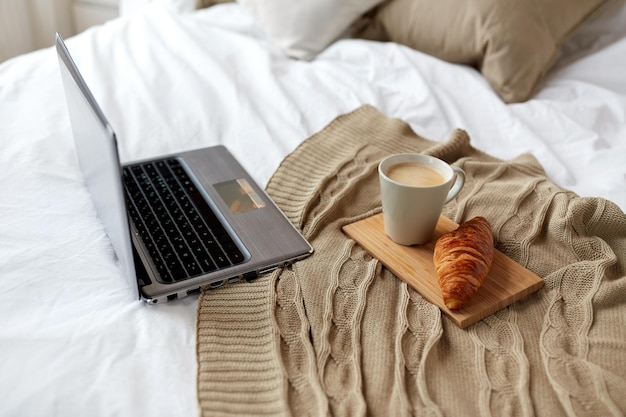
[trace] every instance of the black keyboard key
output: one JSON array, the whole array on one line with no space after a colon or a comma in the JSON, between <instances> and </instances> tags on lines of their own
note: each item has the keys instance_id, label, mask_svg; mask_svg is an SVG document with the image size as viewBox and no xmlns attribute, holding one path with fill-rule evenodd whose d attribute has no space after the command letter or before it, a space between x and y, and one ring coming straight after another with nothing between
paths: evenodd
<instances>
[{"instance_id":1,"label":"black keyboard key","mask_svg":"<svg viewBox=\"0 0 626 417\"><path fill-rule=\"evenodd\" d=\"M233 264L237 264L243 262L244 258L242 252L237 248L227 253L228 258L229 258L232 263Z\"/></svg>"},{"instance_id":2,"label":"black keyboard key","mask_svg":"<svg viewBox=\"0 0 626 417\"><path fill-rule=\"evenodd\" d=\"M218 267L223 268L232 264L230 262L229 260L224 253L215 257L214 258L215 261L218 266Z\"/></svg>"},{"instance_id":3,"label":"black keyboard key","mask_svg":"<svg viewBox=\"0 0 626 417\"><path fill-rule=\"evenodd\" d=\"M213 271L217 269L217 266L213 262L208 254L205 254L204 256L198 259L198 262L203 272L204 273L208 273Z\"/></svg>"},{"instance_id":4,"label":"black keyboard key","mask_svg":"<svg viewBox=\"0 0 626 417\"><path fill-rule=\"evenodd\" d=\"M188 274L187 273L182 266L180 267L174 268L169 270L169 272L174 280L176 281L180 281L189 278Z\"/></svg>"}]
</instances>

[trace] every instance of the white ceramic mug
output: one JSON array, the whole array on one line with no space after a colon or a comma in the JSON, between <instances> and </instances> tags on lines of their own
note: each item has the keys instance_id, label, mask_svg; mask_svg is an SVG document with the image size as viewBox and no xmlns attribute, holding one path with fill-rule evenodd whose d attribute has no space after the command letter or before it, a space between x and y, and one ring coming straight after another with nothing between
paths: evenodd
<instances>
[{"instance_id":1,"label":"white ceramic mug","mask_svg":"<svg viewBox=\"0 0 626 417\"><path fill-rule=\"evenodd\" d=\"M430 241L443 208L444 204L456 197L464 185L465 179L465 173L461 168L449 165L445 161L428 155L407 153L392 155L382 160L379 165L379 176L385 233L395 242L407 246L426 243Z\"/></svg>"}]
</instances>

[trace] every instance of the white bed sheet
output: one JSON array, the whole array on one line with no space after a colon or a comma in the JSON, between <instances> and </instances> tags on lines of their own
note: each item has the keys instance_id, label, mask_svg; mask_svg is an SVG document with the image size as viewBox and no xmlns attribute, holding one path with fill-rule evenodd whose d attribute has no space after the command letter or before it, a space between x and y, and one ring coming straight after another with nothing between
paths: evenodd
<instances>
[{"instance_id":1,"label":"white bed sheet","mask_svg":"<svg viewBox=\"0 0 626 417\"><path fill-rule=\"evenodd\" d=\"M427 139L443 140L454 127L467 129L475 147L505 160L529 151L539 159L552 181L581 195L607 197L626 211L626 38L622 36L564 58L550 74L542 90L527 103L504 105L476 70L440 61L400 45L351 40L338 41L310 63L287 60L266 39L260 29L235 3L177 15L156 4L67 40L68 47L118 134L122 159L127 161L209 145L225 144L260 183L265 184L284 157L298 145L337 116L369 103L388 115L402 118ZM164 305L149 306L132 299L86 190L76 160L55 53L51 48L13 59L0 66L0 321L0 415L7 416L150 416L194 415L197 410L195 391L196 372L194 324L197 298L191 297Z\"/></svg>"}]
</instances>

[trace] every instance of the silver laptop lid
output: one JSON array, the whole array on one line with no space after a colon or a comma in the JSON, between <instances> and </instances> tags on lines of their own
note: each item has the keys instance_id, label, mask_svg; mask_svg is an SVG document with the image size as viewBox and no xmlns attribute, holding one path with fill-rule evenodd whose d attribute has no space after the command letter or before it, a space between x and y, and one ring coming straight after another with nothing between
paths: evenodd
<instances>
[{"instance_id":1,"label":"silver laptop lid","mask_svg":"<svg viewBox=\"0 0 626 417\"><path fill-rule=\"evenodd\" d=\"M122 174L115 135L113 130L79 72L61 36L56 34L56 46L71 124L75 141L78 160L97 212L104 225L129 286L139 296L134 260L122 180Z\"/></svg>"}]
</instances>

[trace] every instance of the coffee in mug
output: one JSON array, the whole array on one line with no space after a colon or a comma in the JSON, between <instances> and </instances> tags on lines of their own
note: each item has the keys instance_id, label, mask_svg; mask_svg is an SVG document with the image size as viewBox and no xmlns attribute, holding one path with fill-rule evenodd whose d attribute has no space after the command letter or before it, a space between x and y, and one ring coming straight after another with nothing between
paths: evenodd
<instances>
[{"instance_id":1,"label":"coffee in mug","mask_svg":"<svg viewBox=\"0 0 626 417\"><path fill-rule=\"evenodd\" d=\"M426 165L412 162L406 162L402 163L399 163L390 167L386 175L391 179L400 183L411 186L419 186L423 187L434 186L442 184L445 182L444 176L438 171Z\"/></svg>"},{"instance_id":2,"label":"coffee in mug","mask_svg":"<svg viewBox=\"0 0 626 417\"><path fill-rule=\"evenodd\" d=\"M432 235L445 204L457 196L465 183L465 173L461 168L449 165L445 161L431 156L420 154L397 154L385 158L379 165L379 175L381 191L381 196L385 233L395 242L407 246L427 243L432 239Z\"/></svg>"}]
</instances>

